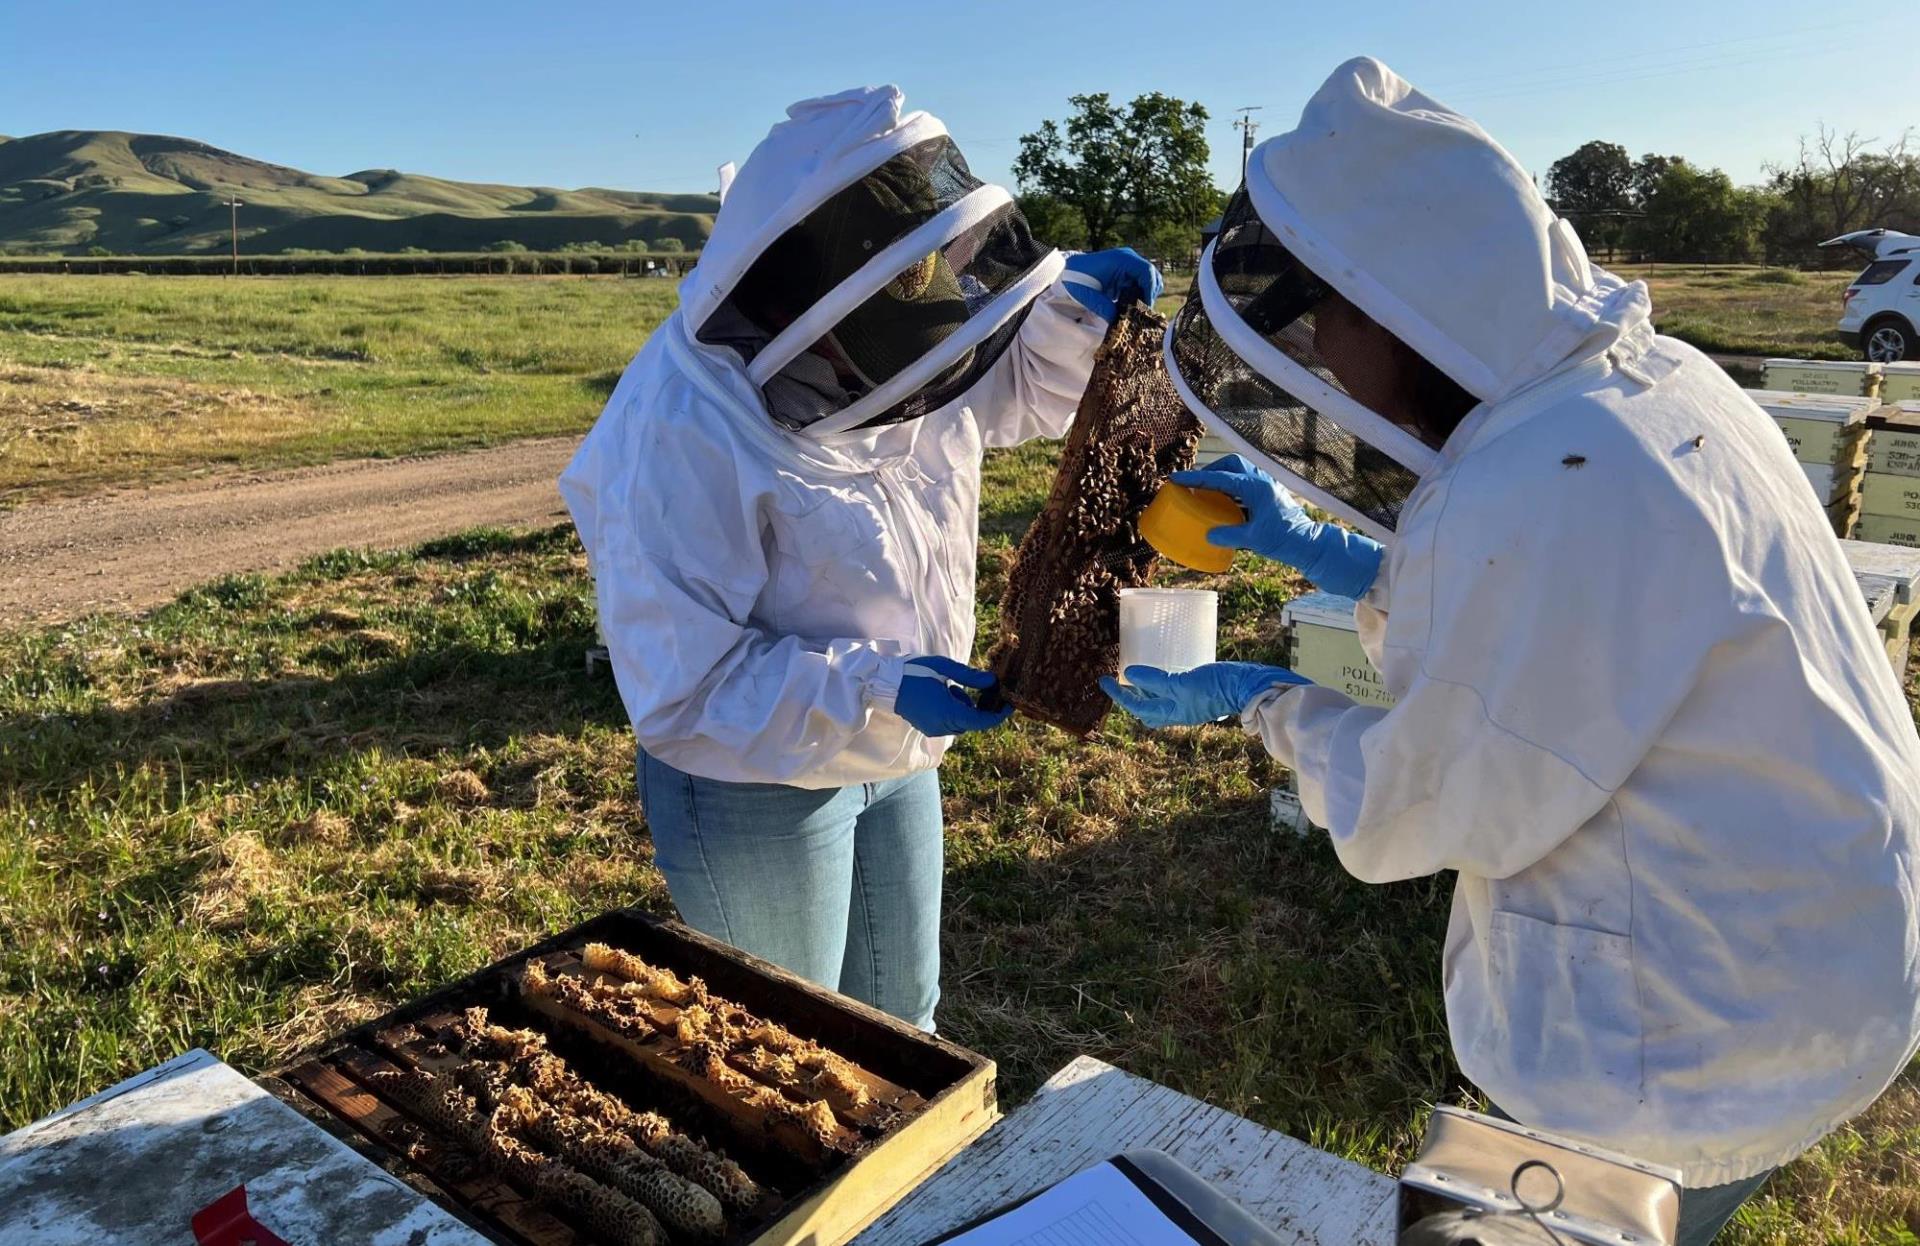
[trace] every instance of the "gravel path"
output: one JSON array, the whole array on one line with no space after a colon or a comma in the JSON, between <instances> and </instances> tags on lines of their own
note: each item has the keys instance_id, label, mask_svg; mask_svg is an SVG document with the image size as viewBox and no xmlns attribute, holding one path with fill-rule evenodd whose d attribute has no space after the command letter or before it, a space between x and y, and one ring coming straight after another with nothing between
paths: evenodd
<instances>
[{"instance_id":1,"label":"gravel path","mask_svg":"<svg viewBox=\"0 0 1920 1246\"><path fill-rule=\"evenodd\" d=\"M310 556L340 547L402 547L476 525L529 526L561 522L567 517L554 482L578 443L573 437L521 441L480 451L397 460L359 460L273 473L238 473L38 504L0 513L0 624L56 622L99 609L138 610L164 603L186 588L226 574L285 570Z\"/></svg>"}]
</instances>

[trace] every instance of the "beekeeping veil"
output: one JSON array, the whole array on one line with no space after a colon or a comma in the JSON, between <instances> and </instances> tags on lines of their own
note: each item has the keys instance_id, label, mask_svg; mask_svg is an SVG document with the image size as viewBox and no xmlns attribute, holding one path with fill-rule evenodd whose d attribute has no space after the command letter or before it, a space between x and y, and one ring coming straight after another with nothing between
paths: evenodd
<instances>
[{"instance_id":1,"label":"beekeeping veil","mask_svg":"<svg viewBox=\"0 0 1920 1246\"><path fill-rule=\"evenodd\" d=\"M901 92L889 87L854 91L793 106L740 170L731 185L698 270L683 292L699 342L732 351L775 421L815 437L914 419L949 403L979 380L1012 342L1033 299L1057 277L1063 262L1053 249L1037 243L1008 191L977 180L939 122L925 113L901 114Z\"/></svg>"},{"instance_id":2,"label":"beekeeping veil","mask_svg":"<svg viewBox=\"0 0 1920 1246\"><path fill-rule=\"evenodd\" d=\"M1417 91L1378 61L1361 57L1338 68L1309 102L1297 127L1258 146L1164 343L1170 372L1185 401L1210 428L1310 502L1383 541L1390 538L1408 493L1438 458L1438 447L1353 396L1371 387L1353 384L1384 359L1326 357L1315 315L1336 292L1481 402L1497 402L1551 370L1590 335L1623 283L1589 265L1577 235L1548 208L1523 168L1476 124Z\"/></svg>"}]
</instances>

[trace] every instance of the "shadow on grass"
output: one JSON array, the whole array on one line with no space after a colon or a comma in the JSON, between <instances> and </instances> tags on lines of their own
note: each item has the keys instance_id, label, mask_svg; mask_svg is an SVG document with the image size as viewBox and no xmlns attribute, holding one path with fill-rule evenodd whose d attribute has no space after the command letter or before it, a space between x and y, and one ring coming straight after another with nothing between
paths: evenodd
<instances>
[{"instance_id":1,"label":"shadow on grass","mask_svg":"<svg viewBox=\"0 0 1920 1246\"><path fill-rule=\"evenodd\" d=\"M1162 818L1144 818L1089 841L1034 851L997 853L955 866L947 878L947 994L940 1013L943 1033L999 1059L1006 1102L1017 1103L1071 1058L1088 1053L1274 1128L1381 1167L1406 1159L1432 1102L1459 1101L1465 1089L1446 1036L1439 969L1452 877L1379 887L1362 884L1344 872L1323 836L1305 840L1270 828L1265 798L1222 797Z\"/></svg>"},{"instance_id":2,"label":"shadow on grass","mask_svg":"<svg viewBox=\"0 0 1920 1246\"><path fill-rule=\"evenodd\" d=\"M325 679L302 675L261 681L214 679L132 707L101 708L77 715L0 718L0 738L13 740L8 787L52 795L93 778L155 765L190 781L220 778L244 781L315 772L337 758L376 750L388 756L432 754L443 750L499 746L527 734L576 734L584 724L623 725L626 719L610 677L585 675L582 656L594 635L583 631L560 634L531 649L502 652L467 645L436 649Z\"/></svg>"},{"instance_id":3,"label":"shadow on grass","mask_svg":"<svg viewBox=\"0 0 1920 1246\"><path fill-rule=\"evenodd\" d=\"M183 786L338 773L357 755L416 756L499 746L533 734L576 736L585 726L624 727L625 717L612 678L585 673L583 655L594 642L591 601L582 581L554 588L513 579L513 568L531 562L561 570L571 536L558 529L525 533L477 530L439 539L402 553L342 551L320 556L285 580L233 576L192 590L143 621L115 622L105 631L33 653L45 679L95 688L86 709L0 713L0 757L5 759L5 792L57 800L88 783L105 794L124 787L144 768ZM210 674L152 687L151 672L169 664ZM245 672L263 666L286 672L251 678ZM385 586L385 595L364 596L368 582ZM111 657L95 658L90 649L103 643Z\"/></svg>"}]
</instances>

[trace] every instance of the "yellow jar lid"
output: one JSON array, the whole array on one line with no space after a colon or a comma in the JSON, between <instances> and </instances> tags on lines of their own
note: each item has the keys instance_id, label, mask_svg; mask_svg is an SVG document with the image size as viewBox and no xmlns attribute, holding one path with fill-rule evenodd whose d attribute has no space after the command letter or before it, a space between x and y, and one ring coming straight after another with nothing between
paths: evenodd
<instances>
[{"instance_id":1,"label":"yellow jar lid","mask_svg":"<svg viewBox=\"0 0 1920 1246\"><path fill-rule=\"evenodd\" d=\"M1191 488L1169 482L1164 484L1139 519L1139 533L1157 552L1190 569L1217 574L1229 570L1236 551L1209 543L1206 534L1216 526L1245 523L1245 513L1233 499L1217 491Z\"/></svg>"}]
</instances>

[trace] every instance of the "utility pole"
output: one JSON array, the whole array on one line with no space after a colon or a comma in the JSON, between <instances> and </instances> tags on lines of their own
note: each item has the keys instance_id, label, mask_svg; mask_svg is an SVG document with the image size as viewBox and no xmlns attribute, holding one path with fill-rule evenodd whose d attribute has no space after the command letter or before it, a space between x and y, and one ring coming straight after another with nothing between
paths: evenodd
<instances>
[{"instance_id":1,"label":"utility pole","mask_svg":"<svg viewBox=\"0 0 1920 1246\"><path fill-rule=\"evenodd\" d=\"M238 245L237 222L237 209L244 204L237 198L237 194L230 194L230 200L226 206L230 206L231 214L232 265L232 274L238 276Z\"/></svg>"},{"instance_id":2,"label":"utility pole","mask_svg":"<svg viewBox=\"0 0 1920 1246\"><path fill-rule=\"evenodd\" d=\"M1234 110L1240 115L1239 120L1232 123L1235 128L1241 129L1243 134L1242 157L1242 177L1243 183L1250 159L1259 122L1249 114L1262 110L1264 106L1247 106Z\"/></svg>"}]
</instances>

